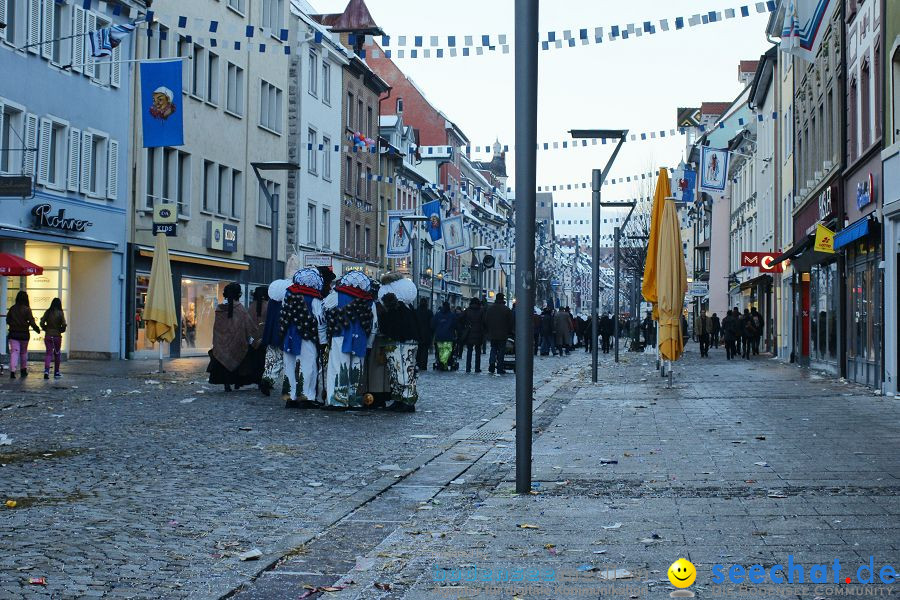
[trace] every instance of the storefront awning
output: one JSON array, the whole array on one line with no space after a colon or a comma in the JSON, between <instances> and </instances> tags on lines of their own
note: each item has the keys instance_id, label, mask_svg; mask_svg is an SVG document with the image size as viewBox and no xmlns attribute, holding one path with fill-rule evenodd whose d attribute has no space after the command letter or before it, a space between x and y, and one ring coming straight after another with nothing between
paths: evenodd
<instances>
[{"instance_id":1,"label":"storefront awning","mask_svg":"<svg viewBox=\"0 0 900 600\"><path fill-rule=\"evenodd\" d=\"M812 246L814 241L814 236L808 235L802 240L787 251L776 257L771 264L773 266L785 261L793 259Z\"/></svg>"},{"instance_id":2,"label":"storefront awning","mask_svg":"<svg viewBox=\"0 0 900 600\"><path fill-rule=\"evenodd\" d=\"M176 261L242 271L249 270L250 266L248 262L237 260L185 252L170 250L169 255L170 260ZM149 246L139 246L140 255L144 257L152 258L154 252L154 248Z\"/></svg>"},{"instance_id":3,"label":"storefront awning","mask_svg":"<svg viewBox=\"0 0 900 600\"><path fill-rule=\"evenodd\" d=\"M747 281L741 283L740 288L742 291L752 289L750 288L771 284L773 279L771 275L764 274L756 277Z\"/></svg>"},{"instance_id":4,"label":"storefront awning","mask_svg":"<svg viewBox=\"0 0 900 600\"><path fill-rule=\"evenodd\" d=\"M864 217L837 233L834 238L834 249L837 250L848 245L853 242L868 235L872 222L868 217Z\"/></svg>"}]
</instances>

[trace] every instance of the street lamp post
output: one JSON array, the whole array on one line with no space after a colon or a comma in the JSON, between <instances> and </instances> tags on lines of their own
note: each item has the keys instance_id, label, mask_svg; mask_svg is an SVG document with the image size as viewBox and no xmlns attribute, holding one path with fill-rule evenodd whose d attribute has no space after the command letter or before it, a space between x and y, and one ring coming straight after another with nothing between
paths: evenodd
<instances>
[{"instance_id":1,"label":"street lamp post","mask_svg":"<svg viewBox=\"0 0 900 600\"><path fill-rule=\"evenodd\" d=\"M252 162L251 165L258 180L261 188L269 206L272 214L271 253L271 281L276 280L278 239L279 211L280 199L269 191L266 181L261 175L261 171L296 171L300 169L300 165L293 162Z\"/></svg>"},{"instance_id":2,"label":"street lamp post","mask_svg":"<svg viewBox=\"0 0 900 600\"><path fill-rule=\"evenodd\" d=\"M407 228L406 223L423 223L429 221L428 217L421 215L406 215L400 217L400 223L410 240L411 245L412 243L412 233L409 228ZM416 260L416 256L420 254L419 241L420 240L416 239L416 247L412 249L412 258L411 272L418 289L418 281L420 277L417 270L419 266L420 260ZM422 259L420 255L418 259ZM429 307L433 309L433 305Z\"/></svg>"},{"instance_id":3,"label":"street lamp post","mask_svg":"<svg viewBox=\"0 0 900 600\"><path fill-rule=\"evenodd\" d=\"M570 134L576 139L582 138L603 139L617 139L618 143L604 169L593 169L592 174L592 296L594 301L592 311L592 382L596 383L598 379L598 366L599 356L596 342L599 335L599 317L597 308L599 297L599 280L601 193L602 185L626 138L628 130L599 130L571 130ZM610 203L606 206L614 206L620 203ZM615 359L618 363L618 354Z\"/></svg>"}]
</instances>

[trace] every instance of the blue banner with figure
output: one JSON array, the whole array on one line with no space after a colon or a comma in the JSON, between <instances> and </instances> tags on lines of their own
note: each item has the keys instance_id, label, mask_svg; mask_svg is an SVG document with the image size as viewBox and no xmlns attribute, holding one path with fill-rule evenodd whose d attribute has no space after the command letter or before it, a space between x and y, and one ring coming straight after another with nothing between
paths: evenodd
<instances>
[{"instance_id":1,"label":"blue banner with figure","mask_svg":"<svg viewBox=\"0 0 900 600\"><path fill-rule=\"evenodd\" d=\"M430 236L432 243L442 239L441 214L441 203L438 199L422 205L422 214L429 219L425 226Z\"/></svg>"},{"instance_id":2,"label":"blue banner with figure","mask_svg":"<svg viewBox=\"0 0 900 600\"><path fill-rule=\"evenodd\" d=\"M140 66L143 134L143 146L147 148L170 146L179 146L184 145L182 90L182 60L160 62L142 62Z\"/></svg>"}]
</instances>

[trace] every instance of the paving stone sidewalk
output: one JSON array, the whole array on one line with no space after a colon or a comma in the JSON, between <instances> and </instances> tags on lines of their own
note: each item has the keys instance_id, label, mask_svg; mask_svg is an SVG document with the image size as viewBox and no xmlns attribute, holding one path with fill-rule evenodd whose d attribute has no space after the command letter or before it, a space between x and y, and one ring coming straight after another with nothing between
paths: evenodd
<instances>
[{"instance_id":1,"label":"paving stone sidewalk","mask_svg":"<svg viewBox=\"0 0 900 600\"><path fill-rule=\"evenodd\" d=\"M450 436L463 428L480 426L513 403L513 378L459 373L424 373L420 380L421 399L418 413L285 411L280 401L249 390L228 394L205 383L205 360L185 359L167 363L167 374L152 374L157 362L66 363L61 381L45 381L34 373L25 381L0 380L0 432L12 440L0 450L0 598L219 598L257 573L263 561L239 562L238 554L259 547L266 560L289 551L395 482L396 470L441 451ZM538 362L539 379L552 379L552 373L564 366L562 358ZM33 578L46 577L46 586L27 584ZM18 502L13 510L1 506L7 499Z\"/></svg>"},{"instance_id":2,"label":"paving stone sidewalk","mask_svg":"<svg viewBox=\"0 0 900 600\"><path fill-rule=\"evenodd\" d=\"M284 566L296 575L265 574L249 599L292 598L304 593L303 582L347 587L327 595L328 599L367 598L548 598L589 597L666 598L673 591L665 572L676 558L687 557L699 572L692 590L699 598L796 598L807 600L867 592L856 580L858 568L874 557L876 572L887 564L900 572L900 401L762 357L727 362L721 349L701 361L693 344L676 372L674 389L666 389L651 356L624 354L620 365L603 356L600 385L590 385L586 369L570 384L562 384L546 405L551 419L535 414L534 495L514 495L514 447L511 435L498 440L455 481L423 494L408 513L374 514L381 540L360 556L342 556L344 571L328 569L314 543ZM716 587L711 579L713 565L763 565L767 572L776 564L785 565L789 555L805 568L805 585L786 588L775 584ZM497 588L465 579L546 580L553 573L549 586ZM812 565L828 565L828 586L810 583ZM850 585L833 584L835 558L844 566L839 577L853 579ZM882 596L895 589L884 587L875 592ZM323 572L344 574L322 579Z\"/></svg>"}]
</instances>

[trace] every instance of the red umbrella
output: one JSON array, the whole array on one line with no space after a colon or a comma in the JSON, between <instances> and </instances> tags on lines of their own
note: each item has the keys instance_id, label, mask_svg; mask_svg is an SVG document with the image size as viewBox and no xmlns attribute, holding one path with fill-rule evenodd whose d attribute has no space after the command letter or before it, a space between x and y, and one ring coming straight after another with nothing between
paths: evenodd
<instances>
[{"instance_id":1,"label":"red umbrella","mask_svg":"<svg viewBox=\"0 0 900 600\"><path fill-rule=\"evenodd\" d=\"M39 275L43 273L43 268L28 261L21 257L6 253L0 253L0 276L18 276Z\"/></svg>"}]
</instances>

